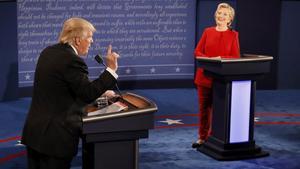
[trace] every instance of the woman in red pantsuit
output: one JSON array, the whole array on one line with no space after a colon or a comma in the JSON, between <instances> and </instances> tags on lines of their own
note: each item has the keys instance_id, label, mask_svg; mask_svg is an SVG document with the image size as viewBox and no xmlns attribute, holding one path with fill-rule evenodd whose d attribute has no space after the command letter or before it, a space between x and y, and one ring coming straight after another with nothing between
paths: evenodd
<instances>
[{"instance_id":1,"label":"woman in red pantsuit","mask_svg":"<svg viewBox=\"0 0 300 169\"><path fill-rule=\"evenodd\" d=\"M203 33L201 38L194 52L195 58L196 56L207 57L234 58L240 58L240 53L238 36L238 32L231 29L231 24L234 18L234 10L229 4L225 3L220 3L217 8L215 14L215 18L216 26L206 28ZM202 68L198 68L196 72L195 81L197 88L199 100L199 123L200 121L198 140L193 143L192 147L196 148L200 146L206 141L211 133L212 104L212 83L213 79L204 75Z\"/></svg>"}]
</instances>

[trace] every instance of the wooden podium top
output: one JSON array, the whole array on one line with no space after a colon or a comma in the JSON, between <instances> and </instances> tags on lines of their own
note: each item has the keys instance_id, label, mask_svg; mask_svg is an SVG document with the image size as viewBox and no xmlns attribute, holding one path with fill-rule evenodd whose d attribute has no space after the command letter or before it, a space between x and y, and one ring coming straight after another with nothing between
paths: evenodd
<instances>
[{"instance_id":1,"label":"wooden podium top","mask_svg":"<svg viewBox=\"0 0 300 169\"><path fill-rule=\"evenodd\" d=\"M157 111L157 107L155 103L141 96L131 93L122 94L122 97L118 98L117 102L118 100L128 106L128 108L124 110L116 112L112 112L100 114L93 116L89 116L87 115L83 117L83 122L90 122L115 118L121 117L132 116L134 115ZM96 106L94 105L90 105L86 107L86 111L87 113L99 110L100 109Z\"/></svg>"},{"instance_id":2,"label":"wooden podium top","mask_svg":"<svg viewBox=\"0 0 300 169\"><path fill-rule=\"evenodd\" d=\"M270 63L273 59L274 58L270 56L260 55L245 54L240 58L218 58L200 57L196 57L197 62L197 66L204 69L204 73L219 78L217 77L225 78L232 77L236 79L237 76L239 77L237 79L246 79L251 76L248 75L255 75L251 77L251 78L256 76L257 75L262 75L269 72L270 70Z\"/></svg>"},{"instance_id":3,"label":"wooden podium top","mask_svg":"<svg viewBox=\"0 0 300 169\"><path fill-rule=\"evenodd\" d=\"M268 61L273 60L273 58L272 56L262 55L245 54L244 54L241 58L226 58L206 57L202 57L198 56L195 58L199 61L214 62L226 63L230 62L249 62L264 61Z\"/></svg>"}]
</instances>

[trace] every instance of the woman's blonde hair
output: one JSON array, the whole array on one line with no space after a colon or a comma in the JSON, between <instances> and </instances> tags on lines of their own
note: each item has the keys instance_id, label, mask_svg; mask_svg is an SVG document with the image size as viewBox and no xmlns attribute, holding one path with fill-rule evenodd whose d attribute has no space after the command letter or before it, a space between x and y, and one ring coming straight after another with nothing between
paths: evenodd
<instances>
[{"instance_id":1,"label":"woman's blonde hair","mask_svg":"<svg viewBox=\"0 0 300 169\"><path fill-rule=\"evenodd\" d=\"M230 21L227 26L228 26L230 27L234 19L235 13L235 12L234 8L227 3L220 3L218 6L216 11L215 12L215 18L216 20L217 11L221 9L221 8L225 8L229 10L229 13Z\"/></svg>"},{"instance_id":2,"label":"woman's blonde hair","mask_svg":"<svg viewBox=\"0 0 300 169\"><path fill-rule=\"evenodd\" d=\"M92 24L88 21L84 19L75 17L69 19L64 22L62 30L60 33L59 40L60 43L66 43L73 44L76 37L81 38L85 38L87 35L88 31L90 31L95 32L96 30Z\"/></svg>"}]
</instances>

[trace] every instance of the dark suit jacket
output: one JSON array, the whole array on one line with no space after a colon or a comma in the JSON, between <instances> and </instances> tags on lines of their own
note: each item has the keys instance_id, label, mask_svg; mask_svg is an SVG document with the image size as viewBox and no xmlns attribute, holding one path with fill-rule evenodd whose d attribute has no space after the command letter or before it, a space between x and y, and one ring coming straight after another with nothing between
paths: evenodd
<instances>
[{"instance_id":1,"label":"dark suit jacket","mask_svg":"<svg viewBox=\"0 0 300 169\"><path fill-rule=\"evenodd\" d=\"M116 82L116 79L106 70L96 79L93 81L88 80L88 73L87 66L84 62L74 51L68 44L56 44L43 50L40 56L36 67L33 92L32 100L30 108L23 131L22 139L22 143L42 153L56 157L71 158L77 153L77 149L82 126L82 119L83 107L87 104L92 102L108 89L112 89Z\"/></svg>"}]
</instances>

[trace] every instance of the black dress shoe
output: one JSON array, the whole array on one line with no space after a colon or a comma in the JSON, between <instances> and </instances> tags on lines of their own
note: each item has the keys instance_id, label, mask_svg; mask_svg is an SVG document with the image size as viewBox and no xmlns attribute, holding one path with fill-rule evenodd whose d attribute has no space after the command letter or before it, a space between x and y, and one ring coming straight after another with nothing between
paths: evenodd
<instances>
[{"instance_id":1,"label":"black dress shoe","mask_svg":"<svg viewBox=\"0 0 300 169\"><path fill-rule=\"evenodd\" d=\"M205 141L200 139L199 138L196 142L192 143L192 148L198 148L202 146Z\"/></svg>"},{"instance_id":2,"label":"black dress shoe","mask_svg":"<svg viewBox=\"0 0 300 169\"><path fill-rule=\"evenodd\" d=\"M192 148L198 148L202 146L203 144L204 143L199 143L195 142L192 144Z\"/></svg>"}]
</instances>

